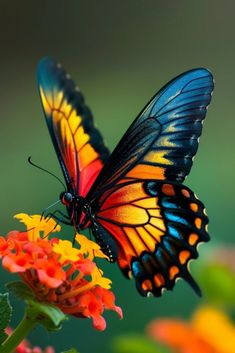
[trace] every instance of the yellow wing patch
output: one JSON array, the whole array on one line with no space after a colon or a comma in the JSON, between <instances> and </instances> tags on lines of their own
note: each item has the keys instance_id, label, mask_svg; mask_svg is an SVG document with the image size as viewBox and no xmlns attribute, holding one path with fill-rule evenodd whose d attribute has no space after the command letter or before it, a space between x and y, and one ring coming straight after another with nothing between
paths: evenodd
<instances>
[{"instance_id":1,"label":"yellow wing patch","mask_svg":"<svg viewBox=\"0 0 235 353\"><path fill-rule=\"evenodd\" d=\"M82 116L78 114L72 103L69 103L64 92L55 88L52 91L48 90L44 90L42 86L39 87L42 103L47 117L50 132L53 136L53 143L55 139L57 143L55 146L56 150L59 151L71 182L73 186L81 196L85 196L93 182L97 176L103 165L102 161L99 154L95 149L91 141L91 136L85 130Z\"/></svg>"},{"instance_id":2,"label":"yellow wing patch","mask_svg":"<svg viewBox=\"0 0 235 353\"><path fill-rule=\"evenodd\" d=\"M100 211L99 214L102 217L121 224L138 225L144 224L148 222L149 218L148 214L145 209L141 208L135 206L130 204L125 204L127 205L121 205L114 208Z\"/></svg>"},{"instance_id":3,"label":"yellow wing patch","mask_svg":"<svg viewBox=\"0 0 235 353\"><path fill-rule=\"evenodd\" d=\"M157 151L153 150L155 151L151 151L145 156L144 160L147 162L162 164L169 165L173 165L173 162L168 159L167 156L168 151L166 149L165 151L163 150Z\"/></svg>"}]
</instances>

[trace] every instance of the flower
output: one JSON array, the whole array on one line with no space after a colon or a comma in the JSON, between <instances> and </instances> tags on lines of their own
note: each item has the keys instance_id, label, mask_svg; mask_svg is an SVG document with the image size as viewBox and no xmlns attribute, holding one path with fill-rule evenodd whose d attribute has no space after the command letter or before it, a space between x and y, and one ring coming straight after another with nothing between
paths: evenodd
<instances>
[{"instance_id":1,"label":"flower","mask_svg":"<svg viewBox=\"0 0 235 353\"><path fill-rule=\"evenodd\" d=\"M84 254L86 254L89 259L93 259L94 256L108 259L108 257L100 250L100 246L87 238L81 234L80 234L76 236L76 239L80 245L81 246L80 251Z\"/></svg>"},{"instance_id":2,"label":"flower","mask_svg":"<svg viewBox=\"0 0 235 353\"><path fill-rule=\"evenodd\" d=\"M36 299L41 302L53 304L61 309L65 314L69 314L76 317L89 318L93 319L93 326L98 330L104 330L106 326L106 322L102 315L105 310L113 310L117 312L120 318L122 318L122 310L115 305L115 296L110 290L112 281L107 278L103 277L103 272L99 269L94 261L94 256L99 257L106 258L98 245L80 234L76 234L75 240L78 247L74 247L72 242L67 240L62 240L56 237L51 237L52 233L60 231L60 228L53 219L48 219L42 218L38 215L30 216L26 214L19 214L14 217L18 219L26 226L26 231L22 232L18 231L9 232L6 237L0 237L0 257L2 260L2 266L10 272L17 273L21 278L31 289Z\"/></svg>"},{"instance_id":3,"label":"flower","mask_svg":"<svg viewBox=\"0 0 235 353\"><path fill-rule=\"evenodd\" d=\"M227 315L223 312L210 306L200 306L193 315L189 323L179 319L158 319L151 322L147 328L148 333L153 339L166 345L174 349L174 352L181 353L234 353L235 341L235 325Z\"/></svg>"}]
</instances>

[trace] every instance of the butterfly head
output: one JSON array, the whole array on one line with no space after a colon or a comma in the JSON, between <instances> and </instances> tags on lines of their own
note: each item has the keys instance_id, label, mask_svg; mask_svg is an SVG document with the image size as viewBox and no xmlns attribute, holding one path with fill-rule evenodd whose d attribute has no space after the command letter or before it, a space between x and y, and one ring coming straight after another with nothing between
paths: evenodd
<instances>
[{"instance_id":1,"label":"butterfly head","mask_svg":"<svg viewBox=\"0 0 235 353\"><path fill-rule=\"evenodd\" d=\"M81 197L70 192L65 191L67 192L62 192L60 195L60 199L61 203L65 205L66 207L70 208L70 206L74 205L77 209L81 209L85 208L84 199Z\"/></svg>"},{"instance_id":2,"label":"butterfly head","mask_svg":"<svg viewBox=\"0 0 235 353\"><path fill-rule=\"evenodd\" d=\"M60 199L62 203L63 204L67 206L69 206L73 203L74 199L74 196L69 192L62 192L60 195Z\"/></svg>"}]
</instances>

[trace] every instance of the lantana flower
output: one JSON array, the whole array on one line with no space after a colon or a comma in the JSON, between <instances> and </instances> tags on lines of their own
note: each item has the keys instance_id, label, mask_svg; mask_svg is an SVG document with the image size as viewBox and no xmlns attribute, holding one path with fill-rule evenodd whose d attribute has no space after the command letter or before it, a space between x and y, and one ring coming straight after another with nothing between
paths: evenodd
<instances>
[{"instance_id":1,"label":"lantana flower","mask_svg":"<svg viewBox=\"0 0 235 353\"><path fill-rule=\"evenodd\" d=\"M234 353L235 341L235 325L231 320L224 312L209 306L201 306L195 311L189 323L180 319L172 319L168 318L155 320L149 324L147 331L152 338L158 342L165 344L171 348L177 353Z\"/></svg>"},{"instance_id":2,"label":"lantana flower","mask_svg":"<svg viewBox=\"0 0 235 353\"><path fill-rule=\"evenodd\" d=\"M63 311L63 313L82 318L91 318L93 321L93 326L98 330L104 330L106 326L105 320L102 316L104 310L113 310L117 312L120 318L122 318L122 312L121 308L115 305L115 296L110 290L112 281L107 278L103 277L103 272L99 269L94 261L94 257L106 257L102 252L97 244L87 239L84 235L76 234L75 238L76 248L70 240L63 240L58 237L51 237L52 233L60 231L60 226L56 224L54 220L42 218L38 215L30 216L26 214L19 214L14 216L26 226L26 231L13 231L8 233L6 237L0 237L0 258L2 258L2 266L11 273L17 273L28 286L30 287L38 301L55 305Z\"/></svg>"}]
</instances>

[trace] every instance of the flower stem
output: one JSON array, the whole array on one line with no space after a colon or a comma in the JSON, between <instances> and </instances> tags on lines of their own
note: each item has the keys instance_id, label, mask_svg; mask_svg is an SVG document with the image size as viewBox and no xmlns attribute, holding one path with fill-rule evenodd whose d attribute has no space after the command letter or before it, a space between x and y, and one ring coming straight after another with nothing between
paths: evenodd
<instances>
[{"instance_id":1,"label":"flower stem","mask_svg":"<svg viewBox=\"0 0 235 353\"><path fill-rule=\"evenodd\" d=\"M0 348L0 352L3 353L10 353L15 352L16 348L34 327L37 321L34 319L29 318L26 314L14 331L6 340L2 345Z\"/></svg>"}]
</instances>

